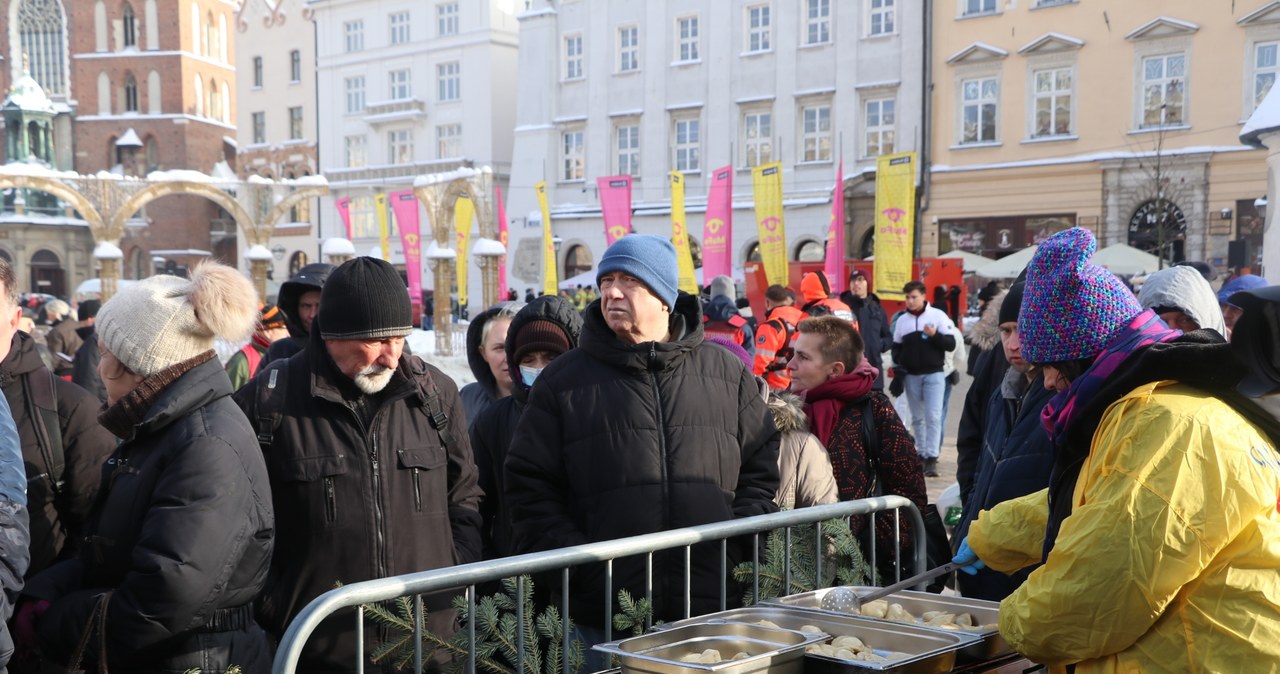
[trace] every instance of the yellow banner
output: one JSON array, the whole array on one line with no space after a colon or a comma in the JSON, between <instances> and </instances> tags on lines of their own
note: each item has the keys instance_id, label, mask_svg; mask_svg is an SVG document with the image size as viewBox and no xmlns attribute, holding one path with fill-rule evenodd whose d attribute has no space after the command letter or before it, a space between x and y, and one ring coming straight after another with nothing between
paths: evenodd
<instances>
[{"instance_id":1,"label":"yellow banner","mask_svg":"<svg viewBox=\"0 0 1280 674\"><path fill-rule=\"evenodd\" d=\"M758 228L760 253L764 264L768 283L786 285L788 281L788 273L785 226L783 212L782 165L779 161L754 167L752 175L755 214Z\"/></svg>"},{"instance_id":2,"label":"yellow banner","mask_svg":"<svg viewBox=\"0 0 1280 674\"><path fill-rule=\"evenodd\" d=\"M378 193L375 197L376 213L379 229L379 237L381 248L381 252L383 260L390 262L391 258L390 247L390 231L388 205L388 198L386 193Z\"/></svg>"},{"instance_id":3,"label":"yellow banner","mask_svg":"<svg viewBox=\"0 0 1280 674\"><path fill-rule=\"evenodd\" d=\"M672 241L676 251L678 267L678 287L687 293L695 295L699 294L686 225L685 196L684 174L674 171L669 173L672 196Z\"/></svg>"},{"instance_id":4,"label":"yellow banner","mask_svg":"<svg viewBox=\"0 0 1280 674\"><path fill-rule=\"evenodd\" d=\"M546 181L540 181L534 186L537 195L543 227L544 271L544 294L554 296L558 294L558 270L549 210L546 192Z\"/></svg>"},{"instance_id":5,"label":"yellow banner","mask_svg":"<svg viewBox=\"0 0 1280 674\"><path fill-rule=\"evenodd\" d=\"M456 275L458 287L458 301L460 305L466 305L468 301L468 252L473 220L475 213L474 203L467 197L460 197L455 202L455 217L457 248L457 260Z\"/></svg>"},{"instance_id":6,"label":"yellow banner","mask_svg":"<svg viewBox=\"0 0 1280 674\"><path fill-rule=\"evenodd\" d=\"M874 290L881 299L904 300L903 285L912 280L913 246L915 207L915 176L916 156L914 151L878 157L875 183Z\"/></svg>"}]
</instances>

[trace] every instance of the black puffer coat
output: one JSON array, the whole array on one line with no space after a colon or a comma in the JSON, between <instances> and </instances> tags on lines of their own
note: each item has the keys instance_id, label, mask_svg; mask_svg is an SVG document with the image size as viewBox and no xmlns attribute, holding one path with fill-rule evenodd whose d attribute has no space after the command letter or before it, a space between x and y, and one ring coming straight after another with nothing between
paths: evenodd
<instances>
[{"instance_id":1,"label":"black puffer coat","mask_svg":"<svg viewBox=\"0 0 1280 674\"><path fill-rule=\"evenodd\" d=\"M50 467L41 450L28 401L27 377L50 377L32 338L24 332L14 334L9 353L0 364L0 385L12 411L18 430L28 477L28 509L30 517L31 562L27 574L31 577L47 568L59 559L71 556L83 535L83 528L101 478L102 465L116 448L117 439L98 423L99 402L93 395L76 385L56 377L52 381L62 439L65 469L59 479L62 483L61 493L56 496L48 476Z\"/></svg>"},{"instance_id":2,"label":"black puffer coat","mask_svg":"<svg viewBox=\"0 0 1280 674\"><path fill-rule=\"evenodd\" d=\"M779 433L750 373L727 350L704 344L698 298L680 293L671 322L673 341L633 345L619 340L605 323L598 299L587 308L580 347L557 359L540 375L515 433L506 464L507 493L516 552L547 550L777 511L772 499L779 485L778 458ZM668 620L683 614L683 552L655 555L654 594L656 617ZM719 545L714 543L693 551L693 615L718 609L720 572ZM604 604L602 566L578 568L571 593L574 619L587 625L600 624ZM643 557L620 560L613 565L614 589L628 588L634 596L644 596L645 563ZM732 604L736 594L731 583L728 599Z\"/></svg>"},{"instance_id":3,"label":"black puffer coat","mask_svg":"<svg viewBox=\"0 0 1280 674\"><path fill-rule=\"evenodd\" d=\"M103 490L95 502L85 544L77 558L60 563L32 579L24 593L53 603L37 623L43 651L59 658L70 658L100 598L111 590L105 622L105 646L110 671L180 673L196 667L205 672L220 672L236 664L247 674L270 671L271 653L267 636L252 620L252 602L264 585L272 552L274 521L265 463L247 419L231 400L230 382L215 356L190 370L162 390L130 437L123 441L103 469ZM85 655L86 670L96 671L98 639L92 639Z\"/></svg>"},{"instance_id":4,"label":"black puffer coat","mask_svg":"<svg viewBox=\"0 0 1280 674\"><path fill-rule=\"evenodd\" d=\"M470 426L471 443L479 476L479 484L484 493L479 506L483 521L484 560L512 555L509 512L505 502L505 483L503 470L510 443L527 400L530 389L517 373L513 378L513 395L493 402L477 416ZM534 300L512 319L506 343L509 372L519 373L519 363L514 359L515 349L514 339L522 327L535 320L546 320L558 324L569 337L571 347L577 347L582 327L581 315L568 300L557 296L542 296Z\"/></svg>"}]
</instances>

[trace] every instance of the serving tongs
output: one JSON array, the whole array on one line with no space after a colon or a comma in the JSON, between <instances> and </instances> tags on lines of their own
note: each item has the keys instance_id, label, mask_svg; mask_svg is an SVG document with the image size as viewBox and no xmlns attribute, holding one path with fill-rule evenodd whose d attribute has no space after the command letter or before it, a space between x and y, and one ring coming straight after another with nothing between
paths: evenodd
<instances>
[{"instance_id":1,"label":"serving tongs","mask_svg":"<svg viewBox=\"0 0 1280 674\"><path fill-rule=\"evenodd\" d=\"M882 598L903 590L911 589L915 586L938 577L951 573L958 569L959 565L952 563L948 563L901 581L860 595L848 588L835 588L825 594L820 601L823 609L855 614L859 613L862 606L874 600Z\"/></svg>"}]
</instances>

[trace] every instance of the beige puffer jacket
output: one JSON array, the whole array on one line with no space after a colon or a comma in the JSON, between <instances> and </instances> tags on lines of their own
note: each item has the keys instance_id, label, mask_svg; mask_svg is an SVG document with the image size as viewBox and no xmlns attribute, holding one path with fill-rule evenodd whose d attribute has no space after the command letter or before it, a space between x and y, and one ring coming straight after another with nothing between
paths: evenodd
<instances>
[{"instance_id":1,"label":"beige puffer jacket","mask_svg":"<svg viewBox=\"0 0 1280 674\"><path fill-rule=\"evenodd\" d=\"M765 401L782 436L779 451L780 484L774 501L781 507L791 509L838 502L838 493L830 459L827 452L819 440L807 430L807 421L803 411L803 401L798 397L789 393L770 392Z\"/></svg>"}]
</instances>

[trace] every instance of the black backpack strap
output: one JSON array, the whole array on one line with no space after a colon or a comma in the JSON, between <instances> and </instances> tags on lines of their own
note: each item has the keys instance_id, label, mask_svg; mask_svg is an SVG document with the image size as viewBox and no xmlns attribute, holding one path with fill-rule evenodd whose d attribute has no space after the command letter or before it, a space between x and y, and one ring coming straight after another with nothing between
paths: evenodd
<instances>
[{"instance_id":1,"label":"black backpack strap","mask_svg":"<svg viewBox=\"0 0 1280 674\"><path fill-rule=\"evenodd\" d=\"M411 361L411 368L417 388L419 399L433 427L437 432L444 447L449 448L454 444L449 428L449 418L444 410L436 385L429 369L424 361L414 355Z\"/></svg>"},{"instance_id":2,"label":"black backpack strap","mask_svg":"<svg viewBox=\"0 0 1280 674\"><path fill-rule=\"evenodd\" d=\"M62 433L53 379L55 375L47 368L39 368L22 376L27 411L31 421L54 495L60 497L64 485L65 459Z\"/></svg>"},{"instance_id":3,"label":"black backpack strap","mask_svg":"<svg viewBox=\"0 0 1280 674\"><path fill-rule=\"evenodd\" d=\"M256 409L258 424L258 441L264 452L270 450L274 439L274 431L280 424L287 386L288 370L288 358L272 361L264 371L258 384Z\"/></svg>"}]
</instances>

